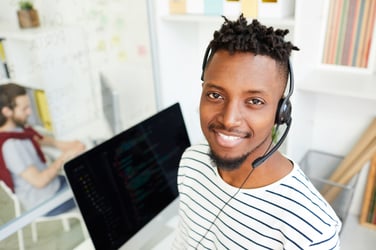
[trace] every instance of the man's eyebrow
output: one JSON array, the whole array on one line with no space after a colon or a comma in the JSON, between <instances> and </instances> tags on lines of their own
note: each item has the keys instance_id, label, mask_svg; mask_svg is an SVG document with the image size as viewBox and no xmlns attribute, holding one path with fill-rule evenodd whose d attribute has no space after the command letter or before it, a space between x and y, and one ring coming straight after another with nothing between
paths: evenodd
<instances>
[{"instance_id":1,"label":"man's eyebrow","mask_svg":"<svg viewBox=\"0 0 376 250\"><path fill-rule=\"evenodd\" d=\"M268 92L264 89L260 88L261 89L255 89L247 90L246 93L253 94L259 94ZM224 90L224 88L215 84L208 82L203 85L207 87L208 88L214 88L220 90Z\"/></svg>"},{"instance_id":2,"label":"man's eyebrow","mask_svg":"<svg viewBox=\"0 0 376 250\"><path fill-rule=\"evenodd\" d=\"M247 93L252 94L260 94L267 93L267 91L263 89L252 89L254 90L250 90L246 91Z\"/></svg>"},{"instance_id":3,"label":"man's eyebrow","mask_svg":"<svg viewBox=\"0 0 376 250\"><path fill-rule=\"evenodd\" d=\"M223 88L219 86L209 82L205 82L203 86L210 88L215 88L221 90L223 90Z\"/></svg>"}]
</instances>

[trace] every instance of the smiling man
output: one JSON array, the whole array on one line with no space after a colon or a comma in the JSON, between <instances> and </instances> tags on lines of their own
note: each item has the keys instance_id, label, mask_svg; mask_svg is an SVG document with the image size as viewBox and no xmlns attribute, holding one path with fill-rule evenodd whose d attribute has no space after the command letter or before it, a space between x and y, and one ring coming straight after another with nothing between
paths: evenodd
<instances>
[{"instance_id":1,"label":"smiling man","mask_svg":"<svg viewBox=\"0 0 376 250\"><path fill-rule=\"evenodd\" d=\"M255 19L250 25L242 15L235 22L226 19L220 30L215 32L204 58L202 80L202 92L200 104L200 121L207 143L190 147L183 154L179 168L178 183L180 198L180 220L178 232L173 247L177 249L339 249L339 235L341 223L334 211L309 181L299 167L297 163L277 151L287 134L291 123L291 104L289 99L293 91L293 77L289 58L292 50L299 49L283 39L288 31L264 27ZM279 141L273 146L272 132L274 128L278 129L279 125L286 125L286 129ZM289 94L284 95L286 88Z\"/></svg>"}]
</instances>

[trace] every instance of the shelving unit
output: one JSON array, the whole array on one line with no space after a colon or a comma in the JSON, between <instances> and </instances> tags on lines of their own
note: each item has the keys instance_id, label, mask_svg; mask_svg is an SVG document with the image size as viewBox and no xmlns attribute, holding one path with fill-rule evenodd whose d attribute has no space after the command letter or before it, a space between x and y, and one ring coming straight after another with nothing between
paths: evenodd
<instances>
[{"instance_id":1,"label":"shelving unit","mask_svg":"<svg viewBox=\"0 0 376 250\"><path fill-rule=\"evenodd\" d=\"M357 68L340 66L328 66L321 64L321 60L325 27L327 1L321 0L304 3L296 0L295 17L295 44L302 50L294 54L294 64L297 90L293 98L293 113L295 120L288 143L287 152L295 158L300 159L308 149L323 150L333 154L346 155L362 132L376 114L373 108L376 104L376 78L375 69L371 68L367 70ZM376 53L374 47L370 59L370 63L376 59ZM374 34L373 45L376 39Z\"/></svg>"},{"instance_id":2,"label":"shelving unit","mask_svg":"<svg viewBox=\"0 0 376 250\"><path fill-rule=\"evenodd\" d=\"M223 22L223 18L219 16L214 16L201 15L189 14L183 15L185 14L176 14L172 15L166 15L162 17L162 20L166 21L175 22L183 22L204 23L211 23L220 24ZM295 17L292 16L288 17L279 19L267 18L258 18L263 24L267 25L271 24L274 25L278 23L279 26L284 27L293 27L295 22L294 18ZM226 17L233 20L234 19L238 17L233 16L235 17Z\"/></svg>"},{"instance_id":3,"label":"shelving unit","mask_svg":"<svg viewBox=\"0 0 376 250\"><path fill-rule=\"evenodd\" d=\"M370 102L376 101L376 75L368 70L345 67L326 66L321 64L321 52L323 44L325 26L326 4L324 0L307 3L296 1L295 16L281 19L265 18L259 18L263 24L273 26L277 28L287 28L291 32L286 38L298 46L301 50L292 54L296 83L296 92L292 99L296 104L293 109L294 122L291 134L297 135L289 137L287 144L287 152L297 159L301 159L306 151L310 148L319 149L321 145L316 146L311 143L315 141L316 133L306 133L316 130L318 126L312 127L312 117L305 117L308 110L301 110L301 106L313 111L317 109L321 102L320 95L329 96L340 99L349 98L355 98L361 108ZM189 113L197 113L197 108L193 110L187 106L197 105L197 99L192 99L193 94L199 96L199 91L194 84L199 84L201 58L208 42L211 38L214 30L219 28L223 21L222 17L190 14L184 15L169 14L167 0L164 5L158 0L157 11L157 32L159 36L158 47L160 51L172 51L171 55L160 55L162 100L171 104L170 99L176 100L178 96L170 94L179 81L179 87L195 86L191 96L183 95L179 97L187 102L186 108ZM352 133L348 133L346 144L350 146L370 118L374 113L369 110L364 113L369 118L362 118L354 130L351 126ZM344 148L338 151L328 152L344 155L348 152ZM374 61L376 57L375 48L369 61ZM197 119L188 122L188 126L194 127ZM179 62L184 58L184 67L177 63L170 62ZM199 128L195 128L195 135L200 133ZM300 137L297 141L293 137ZM307 147L301 147L302 143ZM317 106L312 104L318 102ZM341 123L336 126L341 127Z\"/></svg>"},{"instance_id":4,"label":"shelving unit","mask_svg":"<svg viewBox=\"0 0 376 250\"><path fill-rule=\"evenodd\" d=\"M318 69L309 72L298 87L298 90L309 92L317 94L328 94L334 96L340 96L352 98L356 98L376 101L376 75L372 74L367 74L356 72L351 72L351 68L349 71L338 70Z\"/></svg>"}]
</instances>

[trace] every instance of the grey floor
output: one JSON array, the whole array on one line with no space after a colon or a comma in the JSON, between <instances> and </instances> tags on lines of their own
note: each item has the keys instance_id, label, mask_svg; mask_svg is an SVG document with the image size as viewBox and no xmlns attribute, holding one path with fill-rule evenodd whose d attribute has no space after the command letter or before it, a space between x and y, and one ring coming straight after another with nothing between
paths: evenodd
<instances>
[{"instance_id":1,"label":"grey floor","mask_svg":"<svg viewBox=\"0 0 376 250\"><path fill-rule=\"evenodd\" d=\"M27 226L23 229L25 250L69 250L73 249L83 241L84 237L81 228L80 222L76 219L69 219L70 231L65 232L62 225L61 220L57 221L42 222L37 224L38 232L38 238L37 242L33 242L31 236L31 231L30 226ZM18 242L18 238L16 233L1 241L0 242L0 250L13 250L19 249Z\"/></svg>"}]
</instances>

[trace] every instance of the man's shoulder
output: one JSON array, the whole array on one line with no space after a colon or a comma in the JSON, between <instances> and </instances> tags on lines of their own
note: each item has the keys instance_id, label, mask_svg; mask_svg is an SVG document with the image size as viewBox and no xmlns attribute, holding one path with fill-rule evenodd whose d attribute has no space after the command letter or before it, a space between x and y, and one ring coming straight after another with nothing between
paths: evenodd
<instances>
[{"instance_id":1,"label":"man's shoulder","mask_svg":"<svg viewBox=\"0 0 376 250\"><path fill-rule=\"evenodd\" d=\"M200 164L206 165L210 165L210 159L209 152L210 150L208 145L206 144L197 144L191 146L186 149L181 158L180 166L182 167L187 166L197 166L197 164L202 165Z\"/></svg>"},{"instance_id":2,"label":"man's shoulder","mask_svg":"<svg viewBox=\"0 0 376 250\"><path fill-rule=\"evenodd\" d=\"M183 155L187 155L198 154L196 153L207 155L209 151L209 145L204 143L200 143L202 144L196 144L191 146L186 149Z\"/></svg>"},{"instance_id":3,"label":"man's shoulder","mask_svg":"<svg viewBox=\"0 0 376 250\"><path fill-rule=\"evenodd\" d=\"M15 130L7 131L0 131L0 145L4 143L10 139L20 140L23 139L31 139L32 136L21 129L13 129Z\"/></svg>"}]
</instances>

